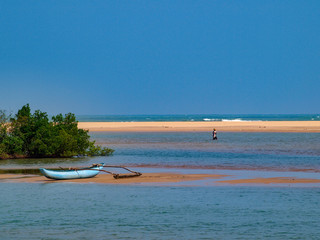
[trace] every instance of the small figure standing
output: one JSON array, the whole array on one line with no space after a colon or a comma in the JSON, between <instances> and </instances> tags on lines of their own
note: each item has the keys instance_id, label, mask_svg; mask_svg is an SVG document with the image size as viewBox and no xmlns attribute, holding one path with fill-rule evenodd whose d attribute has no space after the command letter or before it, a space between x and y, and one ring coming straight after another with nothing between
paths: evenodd
<instances>
[{"instance_id":1,"label":"small figure standing","mask_svg":"<svg viewBox=\"0 0 320 240\"><path fill-rule=\"evenodd\" d=\"M212 136L213 136L213 140L217 140L217 134L216 129L213 129Z\"/></svg>"}]
</instances>

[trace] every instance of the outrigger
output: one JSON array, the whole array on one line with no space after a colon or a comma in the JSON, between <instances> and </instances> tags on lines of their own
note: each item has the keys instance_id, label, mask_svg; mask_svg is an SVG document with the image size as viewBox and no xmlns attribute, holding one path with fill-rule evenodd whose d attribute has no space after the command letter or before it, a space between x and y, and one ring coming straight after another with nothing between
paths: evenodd
<instances>
[{"instance_id":1,"label":"outrigger","mask_svg":"<svg viewBox=\"0 0 320 240\"><path fill-rule=\"evenodd\" d=\"M112 175L115 179L141 176L142 174L140 172L136 172L131 170L126 167L122 166L110 165L104 165L104 163L99 163L101 164L94 164L90 167L84 168L74 168L64 169L60 167L62 169L60 170L51 170L43 168L40 168L40 172L46 177L51 179L60 180L74 179L87 178L91 178L95 176L101 172L105 172ZM109 171L104 170L103 168L120 168L132 173L133 174L122 174L116 173Z\"/></svg>"}]
</instances>

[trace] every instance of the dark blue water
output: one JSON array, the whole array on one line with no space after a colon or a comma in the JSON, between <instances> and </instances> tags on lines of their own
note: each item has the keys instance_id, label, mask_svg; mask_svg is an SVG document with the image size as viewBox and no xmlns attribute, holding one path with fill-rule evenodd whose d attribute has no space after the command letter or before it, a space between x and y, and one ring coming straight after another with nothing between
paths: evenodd
<instances>
[{"instance_id":1,"label":"dark blue water","mask_svg":"<svg viewBox=\"0 0 320 240\"><path fill-rule=\"evenodd\" d=\"M45 184L30 184L0 183L0 239L319 239L320 229L320 209L319 205L320 193L320 188L284 188L230 187L162 187L118 186L91 184L86 185L61 183Z\"/></svg>"},{"instance_id":2,"label":"dark blue water","mask_svg":"<svg viewBox=\"0 0 320 240\"><path fill-rule=\"evenodd\" d=\"M320 113L314 114L207 114L173 115L78 115L77 118L80 122L130 122L169 121L320 121Z\"/></svg>"}]
</instances>

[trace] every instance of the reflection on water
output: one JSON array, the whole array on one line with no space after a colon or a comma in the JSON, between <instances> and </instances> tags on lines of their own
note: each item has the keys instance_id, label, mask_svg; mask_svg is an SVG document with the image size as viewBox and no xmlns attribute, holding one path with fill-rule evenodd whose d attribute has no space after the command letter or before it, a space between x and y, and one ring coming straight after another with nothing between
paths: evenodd
<instances>
[{"instance_id":1,"label":"reflection on water","mask_svg":"<svg viewBox=\"0 0 320 240\"><path fill-rule=\"evenodd\" d=\"M180 133L116 133L94 132L90 135L99 144L116 149L114 156L108 157L91 157L56 159L30 159L4 160L0 161L0 168L14 168L65 167L87 167L94 163L114 164L131 166L164 167L203 168L240 169L255 169L306 170L320 172L320 149L319 145L320 139L320 133L234 133L222 132L218 133L218 141L211 141L211 133L198 132Z\"/></svg>"},{"instance_id":2,"label":"reflection on water","mask_svg":"<svg viewBox=\"0 0 320 240\"><path fill-rule=\"evenodd\" d=\"M40 158L20 159L16 159L0 160L0 168L4 169L9 168L18 168L23 167L28 168L49 166L54 167L60 167L58 166L65 167L70 165L70 166L83 163L86 164L90 158L88 157L85 157L81 158Z\"/></svg>"},{"instance_id":3,"label":"reflection on water","mask_svg":"<svg viewBox=\"0 0 320 240\"><path fill-rule=\"evenodd\" d=\"M121 149L140 148L149 149L174 150L191 150L209 152L247 153L268 154L289 154L294 155L298 154L305 155L320 155L319 141L320 139L320 133L235 133L225 132L219 133L219 141L211 141L211 133L198 132L184 133L107 133L109 134L96 132L91 134L99 144L105 144L112 147L116 147Z\"/></svg>"}]
</instances>

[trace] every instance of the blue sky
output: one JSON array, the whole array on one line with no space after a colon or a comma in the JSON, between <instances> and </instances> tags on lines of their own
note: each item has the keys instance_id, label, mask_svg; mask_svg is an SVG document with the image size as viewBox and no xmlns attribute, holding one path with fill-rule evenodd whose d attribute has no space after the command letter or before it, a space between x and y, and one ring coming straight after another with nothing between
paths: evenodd
<instances>
[{"instance_id":1,"label":"blue sky","mask_svg":"<svg viewBox=\"0 0 320 240\"><path fill-rule=\"evenodd\" d=\"M319 113L320 93L320 1L245 1L171 1L117 1L93 0L41 1L9 0L0 2L0 108L14 112L24 104L29 103L33 109L40 109L51 114L71 112L78 114L202 114Z\"/></svg>"}]
</instances>

